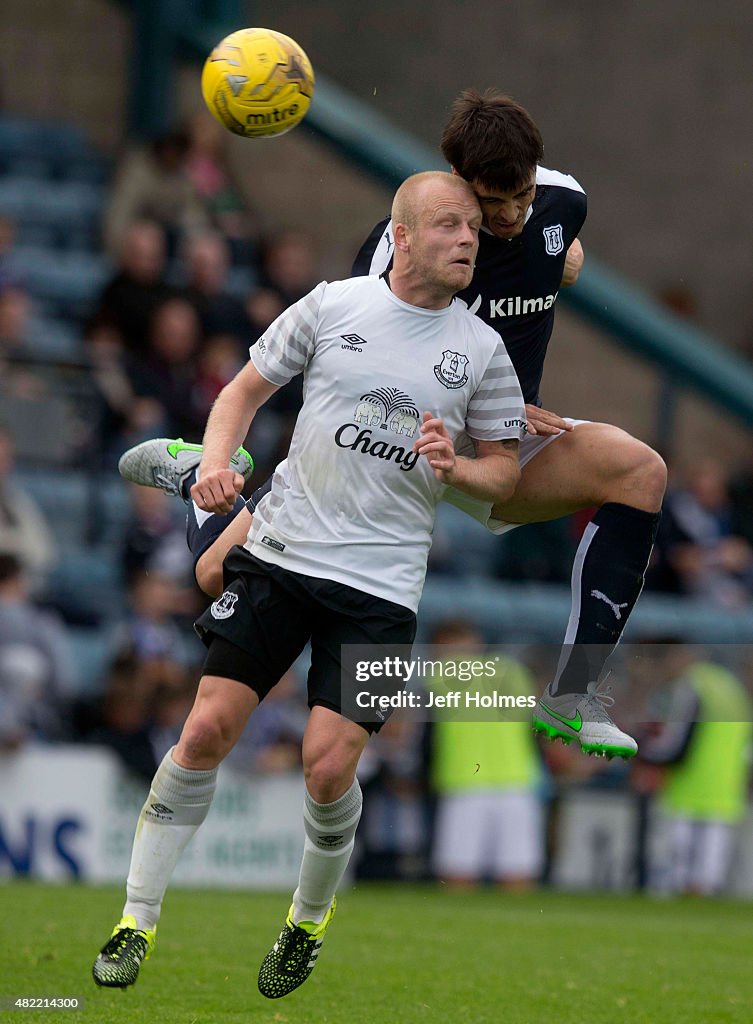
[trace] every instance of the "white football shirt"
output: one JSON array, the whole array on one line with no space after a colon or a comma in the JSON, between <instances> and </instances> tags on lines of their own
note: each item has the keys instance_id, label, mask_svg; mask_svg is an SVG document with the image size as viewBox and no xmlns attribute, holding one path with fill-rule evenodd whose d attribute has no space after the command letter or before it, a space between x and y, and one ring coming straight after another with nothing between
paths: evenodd
<instances>
[{"instance_id":1,"label":"white football shirt","mask_svg":"<svg viewBox=\"0 0 753 1024\"><path fill-rule=\"evenodd\" d=\"M249 350L254 367L271 383L283 385L299 372L304 373L304 401L297 420L287 459L274 474L272 488L256 509L246 547L254 556L295 572L340 582L416 611L424 581L436 506L445 488L435 476L427 460L412 451L425 410L441 417L453 441L468 436L481 440L520 439L525 429L525 410L518 381L499 335L456 301L438 311L408 305L392 293L384 279L375 276L322 284L284 312Z\"/></svg>"}]
</instances>

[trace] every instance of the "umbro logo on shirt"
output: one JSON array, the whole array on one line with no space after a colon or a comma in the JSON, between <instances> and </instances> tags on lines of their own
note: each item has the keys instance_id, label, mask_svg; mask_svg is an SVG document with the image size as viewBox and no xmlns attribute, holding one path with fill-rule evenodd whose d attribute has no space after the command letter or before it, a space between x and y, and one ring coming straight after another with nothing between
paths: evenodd
<instances>
[{"instance_id":1,"label":"umbro logo on shirt","mask_svg":"<svg viewBox=\"0 0 753 1024\"><path fill-rule=\"evenodd\" d=\"M340 335L345 343L340 347L343 349L352 351L361 352L363 346L367 344L366 340L355 334Z\"/></svg>"}]
</instances>

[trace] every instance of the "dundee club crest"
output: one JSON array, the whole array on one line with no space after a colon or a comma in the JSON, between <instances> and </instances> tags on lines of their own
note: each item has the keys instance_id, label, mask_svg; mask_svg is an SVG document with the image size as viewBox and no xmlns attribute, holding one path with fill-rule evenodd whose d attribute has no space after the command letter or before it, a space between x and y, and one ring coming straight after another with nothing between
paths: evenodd
<instances>
[{"instance_id":1,"label":"dundee club crest","mask_svg":"<svg viewBox=\"0 0 753 1024\"><path fill-rule=\"evenodd\" d=\"M442 354L442 362L434 366L434 372L437 379L442 385L449 389L456 389L462 387L468 380L466 369L469 357L453 351L445 350Z\"/></svg>"},{"instance_id":2,"label":"dundee club crest","mask_svg":"<svg viewBox=\"0 0 753 1024\"><path fill-rule=\"evenodd\" d=\"M561 224L545 227L543 231L545 242L546 253L552 256L557 255L564 250L564 245L562 229Z\"/></svg>"}]
</instances>

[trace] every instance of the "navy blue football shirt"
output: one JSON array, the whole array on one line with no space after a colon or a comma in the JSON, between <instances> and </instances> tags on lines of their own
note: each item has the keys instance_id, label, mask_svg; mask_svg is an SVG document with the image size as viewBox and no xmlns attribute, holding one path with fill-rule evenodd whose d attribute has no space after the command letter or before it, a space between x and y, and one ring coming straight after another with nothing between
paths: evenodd
<instances>
[{"instance_id":1,"label":"navy blue football shirt","mask_svg":"<svg viewBox=\"0 0 753 1024\"><path fill-rule=\"evenodd\" d=\"M500 334L516 371L526 403L540 404L539 393L545 356L553 328L556 299L562 278L567 250L578 234L586 218L587 202L584 191L574 177L538 166L536 194L521 234L512 239L500 239L482 228L474 276L470 286L458 294L471 310ZM391 265L393 249L391 222L388 217L375 227L357 255L352 272L353 276L380 274Z\"/></svg>"}]
</instances>

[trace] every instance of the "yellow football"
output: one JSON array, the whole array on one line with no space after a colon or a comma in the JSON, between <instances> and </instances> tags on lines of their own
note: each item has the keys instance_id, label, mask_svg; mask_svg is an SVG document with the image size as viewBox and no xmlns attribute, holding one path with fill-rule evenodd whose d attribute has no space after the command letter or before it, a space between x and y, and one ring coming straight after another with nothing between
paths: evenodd
<instances>
[{"instance_id":1,"label":"yellow football","mask_svg":"<svg viewBox=\"0 0 753 1024\"><path fill-rule=\"evenodd\" d=\"M263 28L248 28L231 33L215 47L205 62L201 82L202 93L209 111L222 125L235 134L251 138L279 136L296 126L308 111L314 92L314 72L306 53L295 40L279 32Z\"/></svg>"}]
</instances>

